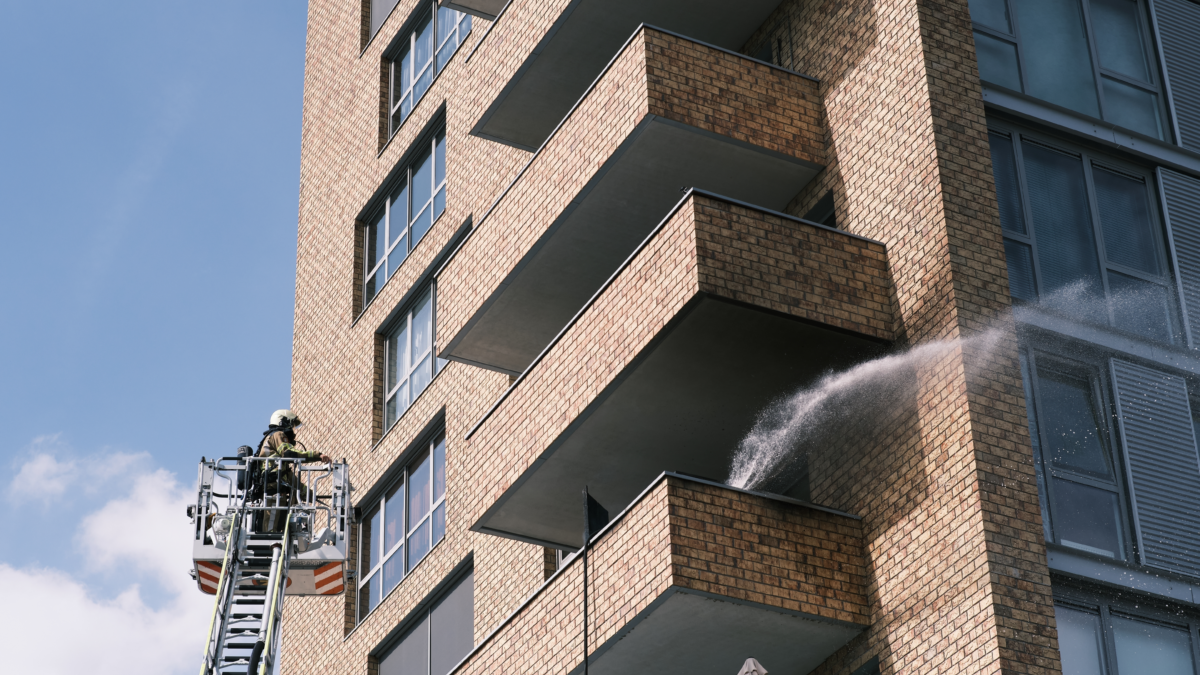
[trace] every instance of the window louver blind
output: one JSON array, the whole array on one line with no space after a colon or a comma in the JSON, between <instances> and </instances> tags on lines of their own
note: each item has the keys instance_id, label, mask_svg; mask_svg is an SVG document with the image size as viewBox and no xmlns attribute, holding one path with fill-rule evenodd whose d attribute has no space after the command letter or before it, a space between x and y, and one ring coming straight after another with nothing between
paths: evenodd
<instances>
[{"instance_id":1,"label":"window louver blind","mask_svg":"<svg viewBox=\"0 0 1200 675\"><path fill-rule=\"evenodd\" d=\"M1117 416L1124 449L1136 522L1136 529L1141 559L1144 564L1167 571L1200 577L1200 464L1193 430L1186 386L1184 379L1113 358L1111 365L1117 404Z\"/></svg>"},{"instance_id":2,"label":"window louver blind","mask_svg":"<svg viewBox=\"0 0 1200 675\"><path fill-rule=\"evenodd\" d=\"M1174 246L1182 305L1186 316L1190 335L1190 346L1194 349L1200 349L1200 181L1169 170L1158 168L1159 180L1165 204L1164 210Z\"/></svg>"},{"instance_id":3,"label":"window louver blind","mask_svg":"<svg viewBox=\"0 0 1200 675\"><path fill-rule=\"evenodd\" d=\"M1200 58L1197 54L1197 46L1200 42L1200 4L1189 0L1154 0L1155 15L1171 93L1180 136L1179 144L1192 150L1200 151Z\"/></svg>"}]
</instances>

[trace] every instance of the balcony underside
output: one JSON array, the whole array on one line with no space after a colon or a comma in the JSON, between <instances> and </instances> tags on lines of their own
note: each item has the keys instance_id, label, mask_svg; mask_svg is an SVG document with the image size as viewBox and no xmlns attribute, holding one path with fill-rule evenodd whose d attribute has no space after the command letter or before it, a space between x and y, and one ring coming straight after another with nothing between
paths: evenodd
<instances>
[{"instance_id":1,"label":"balcony underside","mask_svg":"<svg viewBox=\"0 0 1200 675\"><path fill-rule=\"evenodd\" d=\"M440 5L463 12L488 20L494 20L509 0L441 0Z\"/></svg>"},{"instance_id":2,"label":"balcony underside","mask_svg":"<svg viewBox=\"0 0 1200 675\"><path fill-rule=\"evenodd\" d=\"M682 188L695 187L780 211L821 168L816 164L654 115L648 115L557 218L443 350L443 357L514 374L524 371L546 345L679 200Z\"/></svg>"},{"instance_id":3,"label":"balcony underside","mask_svg":"<svg viewBox=\"0 0 1200 675\"><path fill-rule=\"evenodd\" d=\"M576 0L569 4L521 65L472 130L475 135L532 151L540 147L630 35L643 23L685 35L695 40L731 50L739 50L779 4L781 0L741 0L734 4L722 0ZM466 5L489 5L482 0L461 0Z\"/></svg>"},{"instance_id":4,"label":"balcony underside","mask_svg":"<svg viewBox=\"0 0 1200 675\"><path fill-rule=\"evenodd\" d=\"M676 673L726 675L736 672L747 658L753 656L771 672L800 674L810 672L862 630L861 626L787 613L775 608L680 589L673 587L658 598L622 631L597 648L593 654L589 670L599 675L622 675L626 673ZM584 671L581 665L572 674Z\"/></svg>"},{"instance_id":5,"label":"balcony underside","mask_svg":"<svg viewBox=\"0 0 1200 675\"><path fill-rule=\"evenodd\" d=\"M580 547L581 493L584 486L613 514L627 506L653 477L667 470L725 481L733 453L765 405L817 379L828 370L847 366L879 352L882 344L877 340L706 294L698 294L668 324L574 420L478 520L474 530L565 549Z\"/></svg>"}]
</instances>

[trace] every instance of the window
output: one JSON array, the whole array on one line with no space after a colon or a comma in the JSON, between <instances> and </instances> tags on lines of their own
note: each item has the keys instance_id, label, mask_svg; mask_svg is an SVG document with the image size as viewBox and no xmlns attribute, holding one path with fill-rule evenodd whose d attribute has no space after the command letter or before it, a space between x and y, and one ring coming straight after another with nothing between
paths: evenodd
<instances>
[{"instance_id":1,"label":"window","mask_svg":"<svg viewBox=\"0 0 1200 675\"><path fill-rule=\"evenodd\" d=\"M1114 124L1162 140L1169 140L1164 133L1165 109L1150 38L1147 9L1143 0L969 0L975 34L976 50L981 79Z\"/></svg>"},{"instance_id":2,"label":"window","mask_svg":"<svg viewBox=\"0 0 1200 675\"><path fill-rule=\"evenodd\" d=\"M1119 672L1123 674L1152 673L1156 675L1195 675L1197 671L1197 620L1180 612L1147 608L1146 603L1130 604L1110 602L1097 595L1060 593L1054 605L1063 675L1104 675Z\"/></svg>"},{"instance_id":3,"label":"window","mask_svg":"<svg viewBox=\"0 0 1200 675\"><path fill-rule=\"evenodd\" d=\"M446 484L446 446L444 433L434 438L415 459L407 464L401 474L361 521L359 531L358 621L362 621L404 577L445 536L446 516L445 490Z\"/></svg>"},{"instance_id":4,"label":"window","mask_svg":"<svg viewBox=\"0 0 1200 675\"><path fill-rule=\"evenodd\" d=\"M426 5L425 13L412 30L401 38L399 46L389 58L388 86L389 90L389 136L395 133L404 122L463 41L471 28L471 15L431 3Z\"/></svg>"},{"instance_id":5,"label":"window","mask_svg":"<svg viewBox=\"0 0 1200 675\"><path fill-rule=\"evenodd\" d=\"M1194 393L1200 383L1171 372L1133 362L1056 338L1052 348L1074 355L1069 359L1036 346L1021 353L1021 365L1029 409L1029 426L1048 541L1094 557L1200 579L1200 449L1196 433L1200 402Z\"/></svg>"},{"instance_id":6,"label":"window","mask_svg":"<svg viewBox=\"0 0 1200 675\"><path fill-rule=\"evenodd\" d=\"M442 130L434 136L428 147L405 171L379 211L370 221L363 234L365 238L364 305L370 302L382 288L445 210L446 193L445 134Z\"/></svg>"},{"instance_id":7,"label":"window","mask_svg":"<svg viewBox=\"0 0 1200 675\"><path fill-rule=\"evenodd\" d=\"M1033 383L1036 428L1032 429L1041 468L1042 488L1050 508L1047 514L1051 542L1114 560L1125 560L1127 556L1124 520L1125 503L1113 450L1113 434L1098 371L1083 365L1036 354L1023 363L1029 371L1025 377Z\"/></svg>"},{"instance_id":8,"label":"window","mask_svg":"<svg viewBox=\"0 0 1200 675\"><path fill-rule=\"evenodd\" d=\"M398 319L398 324L387 337L384 346L385 379L384 428L385 433L397 421L428 385L443 363L436 356L434 335L435 319L434 289L431 285L417 300L407 312Z\"/></svg>"},{"instance_id":9,"label":"window","mask_svg":"<svg viewBox=\"0 0 1200 675\"><path fill-rule=\"evenodd\" d=\"M427 609L418 610L413 626L379 660L378 675L445 675L469 653L473 645L473 570Z\"/></svg>"},{"instance_id":10,"label":"window","mask_svg":"<svg viewBox=\"0 0 1200 675\"><path fill-rule=\"evenodd\" d=\"M1082 151L1047 143L1018 131L991 130L989 134L1011 294L1017 300L1041 303L1097 324L1109 325L1160 342L1181 342L1182 334L1163 230L1156 216L1152 177L1136 169Z\"/></svg>"}]
</instances>

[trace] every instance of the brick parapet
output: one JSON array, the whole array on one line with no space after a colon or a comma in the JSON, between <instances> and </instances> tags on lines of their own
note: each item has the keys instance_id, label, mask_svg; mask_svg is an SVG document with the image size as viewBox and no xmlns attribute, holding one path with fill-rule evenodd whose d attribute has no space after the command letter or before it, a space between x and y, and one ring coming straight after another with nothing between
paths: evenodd
<instances>
[{"instance_id":1,"label":"brick parapet","mask_svg":"<svg viewBox=\"0 0 1200 675\"><path fill-rule=\"evenodd\" d=\"M641 123L654 115L816 164L823 162L821 109L817 102L817 85L812 80L645 26L634 35L485 218L449 266L441 289L448 309L439 315L439 331L452 339L565 210Z\"/></svg>"},{"instance_id":2,"label":"brick parapet","mask_svg":"<svg viewBox=\"0 0 1200 675\"><path fill-rule=\"evenodd\" d=\"M691 591L835 621L858 623L867 616L866 596L861 586L866 577L858 521L850 517L667 475L655 483L594 541L589 552L590 640L592 651L621 632L655 601L672 590ZM504 672L568 672L582 659L582 560L576 557L542 587L455 671L456 675Z\"/></svg>"}]
</instances>

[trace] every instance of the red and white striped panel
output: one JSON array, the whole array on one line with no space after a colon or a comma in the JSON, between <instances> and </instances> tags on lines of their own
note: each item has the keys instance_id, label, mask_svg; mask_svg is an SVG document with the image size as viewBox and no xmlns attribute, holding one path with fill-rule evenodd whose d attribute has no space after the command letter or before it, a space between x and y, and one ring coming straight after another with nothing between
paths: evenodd
<instances>
[{"instance_id":1,"label":"red and white striped panel","mask_svg":"<svg viewBox=\"0 0 1200 675\"><path fill-rule=\"evenodd\" d=\"M316 594L330 595L339 594L344 591L344 586L342 568L342 563L338 562L333 562L318 568L314 572L314 582Z\"/></svg>"},{"instance_id":2,"label":"red and white striped panel","mask_svg":"<svg viewBox=\"0 0 1200 675\"><path fill-rule=\"evenodd\" d=\"M204 561L196 561L196 567L197 579L200 590L211 595L215 595L218 589L222 566L220 564Z\"/></svg>"}]
</instances>

